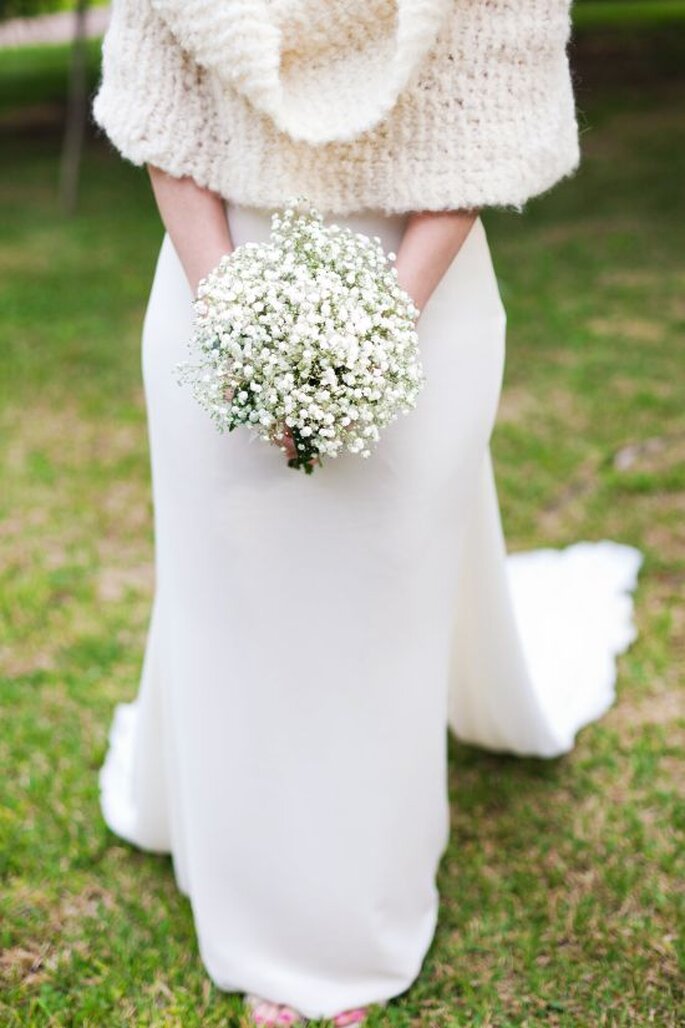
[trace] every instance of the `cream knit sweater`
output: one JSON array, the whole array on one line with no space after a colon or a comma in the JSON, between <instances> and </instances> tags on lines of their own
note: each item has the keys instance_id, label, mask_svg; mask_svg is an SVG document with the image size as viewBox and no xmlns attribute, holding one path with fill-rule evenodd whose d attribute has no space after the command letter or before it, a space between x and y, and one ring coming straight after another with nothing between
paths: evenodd
<instances>
[{"instance_id":1,"label":"cream knit sweater","mask_svg":"<svg viewBox=\"0 0 685 1028\"><path fill-rule=\"evenodd\" d=\"M271 208L295 194L306 194L324 213L343 214L370 208L393 212L492 206L522 207L525 201L574 171L579 161L578 131L566 47L570 30L569 0L113 0L112 19L103 44L103 76L93 104L93 116L122 154L135 164L153 163L175 176L187 175L235 203Z\"/></svg>"}]
</instances>

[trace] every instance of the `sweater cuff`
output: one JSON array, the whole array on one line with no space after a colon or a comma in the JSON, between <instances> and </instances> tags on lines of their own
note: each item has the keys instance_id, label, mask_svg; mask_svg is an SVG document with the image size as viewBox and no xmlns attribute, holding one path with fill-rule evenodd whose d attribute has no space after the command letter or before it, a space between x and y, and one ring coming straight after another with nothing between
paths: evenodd
<instances>
[{"instance_id":1,"label":"sweater cuff","mask_svg":"<svg viewBox=\"0 0 685 1028\"><path fill-rule=\"evenodd\" d=\"M139 166L150 163L175 176L185 175L189 166L205 165L201 155L211 144L216 122L216 115L212 95L206 80L206 74L181 47L169 30L152 9L148 0L113 0L111 20L103 42L101 80L92 104L93 118L124 158Z\"/></svg>"}]
</instances>

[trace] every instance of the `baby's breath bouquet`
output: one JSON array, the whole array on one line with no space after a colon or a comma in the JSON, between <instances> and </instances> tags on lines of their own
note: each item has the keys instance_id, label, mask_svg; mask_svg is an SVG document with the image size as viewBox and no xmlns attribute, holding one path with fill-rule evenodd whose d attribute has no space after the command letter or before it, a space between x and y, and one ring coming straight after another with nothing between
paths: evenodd
<instances>
[{"instance_id":1,"label":"baby's breath bouquet","mask_svg":"<svg viewBox=\"0 0 685 1028\"><path fill-rule=\"evenodd\" d=\"M415 325L418 309L398 283L393 254L386 254L379 240L337 225L325 226L321 215L304 198L297 198L273 215L270 239L265 243L246 243L236 248L200 283L194 304L195 320L190 346L196 360L177 363L180 382L190 381L196 398L222 430L246 425L265 441L280 442L289 433L296 456L287 463L310 472L322 457L335 457L345 450L368 458L384 427L414 407L424 380Z\"/></svg>"}]
</instances>

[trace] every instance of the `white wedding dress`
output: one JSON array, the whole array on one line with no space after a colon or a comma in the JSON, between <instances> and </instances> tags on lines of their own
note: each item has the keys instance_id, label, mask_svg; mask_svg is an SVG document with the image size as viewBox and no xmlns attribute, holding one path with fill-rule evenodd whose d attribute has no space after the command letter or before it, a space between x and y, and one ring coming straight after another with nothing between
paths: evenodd
<instances>
[{"instance_id":1,"label":"white wedding dress","mask_svg":"<svg viewBox=\"0 0 685 1028\"><path fill-rule=\"evenodd\" d=\"M117 705L100 779L103 814L112 831L143 849L172 853L177 884L191 901L201 958L219 988L257 993L315 1017L398 995L415 980L434 932L439 905L434 875L448 838L446 726L461 740L492 750L549 758L572 749L577 729L601 715L615 699L615 658L634 638L631 597L642 556L635 548L607 541L506 556L488 446L500 396L505 350L505 318L483 226L479 219L422 315L419 331L427 382L416 409L390 426L369 460L346 454L307 475L289 468L281 452L240 430L222 435L174 374L175 363L186 358L192 318L189 288L169 237L162 244L144 327L143 354L155 511L156 591L138 697ZM368 212L341 220L397 249L405 218ZM268 238L270 212L228 207L234 243Z\"/></svg>"}]
</instances>

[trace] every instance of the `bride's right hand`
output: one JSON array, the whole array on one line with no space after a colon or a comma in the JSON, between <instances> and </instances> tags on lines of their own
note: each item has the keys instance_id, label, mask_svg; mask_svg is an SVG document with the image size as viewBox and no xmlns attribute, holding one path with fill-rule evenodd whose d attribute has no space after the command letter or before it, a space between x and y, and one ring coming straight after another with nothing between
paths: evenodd
<instances>
[{"instance_id":1,"label":"bride's right hand","mask_svg":"<svg viewBox=\"0 0 685 1028\"><path fill-rule=\"evenodd\" d=\"M478 216L478 210L469 210L412 212L408 218L395 263L399 283L409 295L421 313L429 299L463 244Z\"/></svg>"},{"instance_id":2,"label":"bride's right hand","mask_svg":"<svg viewBox=\"0 0 685 1028\"><path fill-rule=\"evenodd\" d=\"M290 430L287 426L283 426L283 429L281 435L274 437L274 443L281 449L285 450L285 456L288 461L295 458L297 454L296 448L292 434Z\"/></svg>"},{"instance_id":3,"label":"bride's right hand","mask_svg":"<svg viewBox=\"0 0 685 1028\"><path fill-rule=\"evenodd\" d=\"M280 434L274 434L271 439L272 444L276 445L280 449L285 452L285 456L286 460L294 459L297 455L295 443L291 432L288 426L282 425ZM230 402L234 391L231 389L226 389L223 394L225 402Z\"/></svg>"},{"instance_id":4,"label":"bride's right hand","mask_svg":"<svg viewBox=\"0 0 685 1028\"><path fill-rule=\"evenodd\" d=\"M283 426L282 433L274 438L273 441L280 449L285 450L285 456L287 461L293 460L298 456L295 442L290 429L286 426ZM308 462L310 466L319 459L315 457Z\"/></svg>"},{"instance_id":5,"label":"bride's right hand","mask_svg":"<svg viewBox=\"0 0 685 1028\"><path fill-rule=\"evenodd\" d=\"M197 184L192 178L186 177L177 178L148 163L148 171L161 219L182 265L193 297L195 299L200 281L217 266L221 258L233 250L225 203L221 196Z\"/></svg>"}]
</instances>

